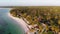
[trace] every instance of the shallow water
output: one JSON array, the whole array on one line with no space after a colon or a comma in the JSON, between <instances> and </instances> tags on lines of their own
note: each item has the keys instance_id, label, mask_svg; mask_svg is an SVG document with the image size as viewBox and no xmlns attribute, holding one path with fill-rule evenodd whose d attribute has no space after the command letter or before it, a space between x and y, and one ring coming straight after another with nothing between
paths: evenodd
<instances>
[{"instance_id":1,"label":"shallow water","mask_svg":"<svg viewBox=\"0 0 60 34\"><path fill-rule=\"evenodd\" d=\"M18 25L17 22L10 18L7 14L9 12L10 8L0 8L0 34L24 34L24 32L22 28L20 28L22 27Z\"/></svg>"}]
</instances>

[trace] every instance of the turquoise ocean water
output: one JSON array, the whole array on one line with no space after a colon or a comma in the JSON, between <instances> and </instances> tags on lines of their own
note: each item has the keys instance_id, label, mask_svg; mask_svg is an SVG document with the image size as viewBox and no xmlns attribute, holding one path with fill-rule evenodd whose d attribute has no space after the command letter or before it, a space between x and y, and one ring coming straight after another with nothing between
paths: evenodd
<instances>
[{"instance_id":1,"label":"turquoise ocean water","mask_svg":"<svg viewBox=\"0 0 60 34\"><path fill-rule=\"evenodd\" d=\"M10 8L0 8L0 34L25 34L22 28L20 28L22 27L18 25L16 21L9 17L7 14L9 12Z\"/></svg>"}]
</instances>

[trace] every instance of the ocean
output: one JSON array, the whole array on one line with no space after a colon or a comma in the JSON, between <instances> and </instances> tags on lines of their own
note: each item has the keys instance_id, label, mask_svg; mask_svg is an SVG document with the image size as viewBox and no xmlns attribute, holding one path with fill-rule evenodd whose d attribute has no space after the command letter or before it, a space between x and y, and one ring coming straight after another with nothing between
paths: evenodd
<instances>
[{"instance_id":1,"label":"ocean","mask_svg":"<svg viewBox=\"0 0 60 34\"><path fill-rule=\"evenodd\" d=\"M16 21L9 17L7 13L10 11L10 8L0 8L0 34L25 34L23 28L22 27L18 25Z\"/></svg>"}]
</instances>

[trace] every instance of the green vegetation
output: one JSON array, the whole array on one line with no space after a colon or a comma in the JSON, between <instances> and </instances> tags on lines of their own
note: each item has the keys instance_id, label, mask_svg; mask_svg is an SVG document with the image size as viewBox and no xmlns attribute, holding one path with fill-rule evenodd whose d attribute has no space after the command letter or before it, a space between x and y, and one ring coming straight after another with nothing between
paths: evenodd
<instances>
[{"instance_id":1,"label":"green vegetation","mask_svg":"<svg viewBox=\"0 0 60 34\"><path fill-rule=\"evenodd\" d=\"M51 34L56 33L57 34L60 30L60 7L21 7L17 8L13 8L10 12L13 16L21 18L20 17L26 18L29 22L28 24L31 25L35 25L36 23L38 27L37 27L39 30L39 34L43 29L44 28L42 24L42 23L46 25L45 32L43 33L49 34L47 33ZM34 27L33 29L35 30ZM31 30L32 30L32 29L31 28Z\"/></svg>"}]
</instances>

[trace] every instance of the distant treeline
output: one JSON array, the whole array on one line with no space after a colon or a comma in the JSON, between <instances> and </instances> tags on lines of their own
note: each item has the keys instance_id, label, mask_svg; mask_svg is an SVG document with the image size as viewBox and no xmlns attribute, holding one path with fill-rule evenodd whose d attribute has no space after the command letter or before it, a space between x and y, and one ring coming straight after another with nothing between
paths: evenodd
<instances>
[{"instance_id":1,"label":"distant treeline","mask_svg":"<svg viewBox=\"0 0 60 34\"><path fill-rule=\"evenodd\" d=\"M19 8L15 8L10 11L10 13L16 12L14 13L18 14L22 14L26 13L28 15L33 16L37 16L37 17L41 16L45 16L45 17L49 15L49 16L53 17L54 16L60 16L60 8L58 7L21 7Z\"/></svg>"}]
</instances>

